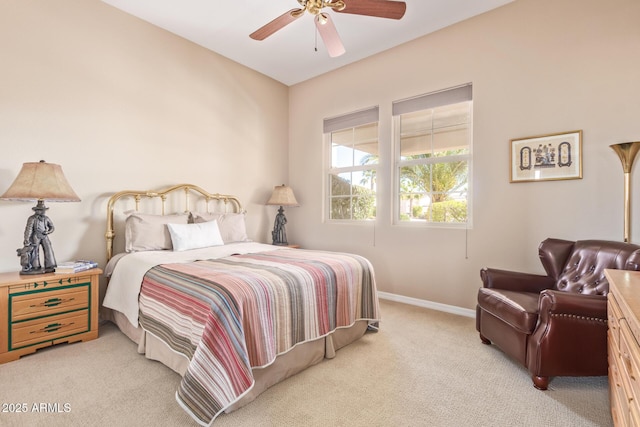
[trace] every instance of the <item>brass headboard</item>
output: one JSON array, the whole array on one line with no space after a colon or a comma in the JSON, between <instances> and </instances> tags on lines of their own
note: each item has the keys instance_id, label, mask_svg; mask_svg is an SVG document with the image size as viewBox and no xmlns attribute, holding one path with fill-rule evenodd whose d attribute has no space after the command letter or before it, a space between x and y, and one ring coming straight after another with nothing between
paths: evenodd
<instances>
[{"instance_id":1,"label":"brass headboard","mask_svg":"<svg viewBox=\"0 0 640 427\"><path fill-rule=\"evenodd\" d=\"M114 239L116 235L114 224L114 208L117 202L124 198L133 198L135 201L135 210L140 211L140 201L143 199L159 199L161 203L161 214L165 215L167 197L172 193L184 191L182 207L184 212L189 212L193 209L190 203L190 195L194 194L196 198L203 200L206 204L205 211L211 214L210 205L211 200L223 203L224 207L223 213L232 212L238 213L243 211L241 204L237 197L229 195L225 195L217 193L210 193L195 185L187 184L178 184L162 190L154 191L139 191L127 190L116 193L108 199L107 210L107 230L105 235L107 246L107 262L113 255L113 251Z\"/></svg>"}]
</instances>

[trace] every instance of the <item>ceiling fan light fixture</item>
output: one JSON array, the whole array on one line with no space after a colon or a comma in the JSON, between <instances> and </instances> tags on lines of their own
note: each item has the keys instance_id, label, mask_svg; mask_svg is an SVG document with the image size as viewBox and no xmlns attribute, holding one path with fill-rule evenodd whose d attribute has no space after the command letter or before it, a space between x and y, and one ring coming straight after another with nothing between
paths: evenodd
<instances>
[{"instance_id":1,"label":"ceiling fan light fixture","mask_svg":"<svg viewBox=\"0 0 640 427\"><path fill-rule=\"evenodd\" d=\"M328 17L323 13L321 13L317 15L317 20L320 25L326 25L328 21Z\"/></svg>"}]
</instances>

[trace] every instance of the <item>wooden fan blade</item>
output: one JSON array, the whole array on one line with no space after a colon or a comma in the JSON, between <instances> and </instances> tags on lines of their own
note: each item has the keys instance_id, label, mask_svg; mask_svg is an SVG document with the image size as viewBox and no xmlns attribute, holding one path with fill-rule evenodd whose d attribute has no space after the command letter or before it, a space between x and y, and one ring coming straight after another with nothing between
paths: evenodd
<instances>
[{"instance_id":1,"label":"wooden fan blade","mask_svg":"<svg viewBox=\"0 0 640 427\"><path fill-rule=\"evenodd\" d=\"M330 57L336 57L345 53L345 49L334 24L329 15L322 13L316 16L315 21L316 26Z\"/></svg>"},{"instance_id":2,"label":"wooden fan blade","mask_svg":"<svg viewBox=\"0 0 640 427\"><path fill-rule=\"evenodd\" d=\"M254 32L250 34L250 38L257 40L263 40L284 27L297 19L303 15L304 9L298 9L293 9L276 18Z\"/></svg>"},{"instance_id":3,"label":"wooden fan blade","mask_svg":"<svg viewBox=\"0 0 640 427\"><path fill-rule=\"evenodd\" d=\"M345 8L341 10L335 9L336 12L362 15L385 18L400 20L404 16L406 9L406 3L402 1L370 0L342 0L345 4Z\"/></svg>"}]
</instances>

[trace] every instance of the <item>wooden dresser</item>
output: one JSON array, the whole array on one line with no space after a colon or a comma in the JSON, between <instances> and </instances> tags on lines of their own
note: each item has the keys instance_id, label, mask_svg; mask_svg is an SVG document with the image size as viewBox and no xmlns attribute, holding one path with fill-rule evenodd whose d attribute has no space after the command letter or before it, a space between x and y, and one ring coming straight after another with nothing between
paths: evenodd
<instances>
[{"instance_id":1,"label":"wooden dresser","mask_svg":"<svg viewBox=\"0 0 640 427\"><path fill-rule=\"evenodd\" d=\"M0 273L0 363L15 360L26 354L32 353L41 348L64 342L87 341L98 337L98 303L99 275L103 272L98 268L77 273L62 274L20 275L16 273Z\"/></svg>"},{"instance_id":2,"label":"wooden dresser","mask_svg":"<svg viewBox=\"0 0 640 427\"><path fill-rule=\"evenodd\" d=\"M608 309L608 343L609 385L612 417L615 426L640 426L640 272L619 270L606 270L605 274L609 280Z\"/></svg>"}]
</instances>

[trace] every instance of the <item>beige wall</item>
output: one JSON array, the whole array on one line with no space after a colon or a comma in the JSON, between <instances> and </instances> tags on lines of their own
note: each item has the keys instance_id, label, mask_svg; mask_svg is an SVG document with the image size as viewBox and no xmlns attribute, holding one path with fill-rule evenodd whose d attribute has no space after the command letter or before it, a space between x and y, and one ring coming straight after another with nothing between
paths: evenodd
<instances>
[{"instance_id":1,"label":"beige wall","mask_svg":"<svg viewBox=\"0 0 640 427\"><path fill-rule=\"evenodd\" d=\"M521 0L336 71L290 88L290 182L302 207L289 209L289 239L307 247L351 251L367 256L376 268L380 291L472 309L480 282L478 272L484 266L542 272L536 255L539 242L549 236L571 239L597 238L622 240L623 221L622 166L609 144L640 139L640 3L636 0ZM474 108L473 227L467 231L391 225L391 103L397 100L469 82L473 83ZM322 222L323 171L322 166L322 119L376 105L380 105L380 151L387 154L378 178L379 194L378 220L372 225L341 225ZM583 129L584 180L509 184L509 139ZM633 176L635 207L632 242L640 242L640 176Z\"/></svg>"},{"instance_id":2,"label":"beige wall","mask_svg":"<svg viewBox=\"0 0 640 427\"><path fill-rule=\"evenodd\" d=\"M23 162L44 159L61 165L82 203L50 204L49 214L58 228L52 237L58 261L84 256L104 262L105 203L111 193L126 188L143 189L190 181L210 190L237 194L249 210L248 228L252 239L267 241L274 212L263 205L273 186L285 182L293 187L302 207L287 209L289 240L307 247L351 251L367 256L374 263L381 291L472 309L479 284L478 271L483 265L540 271L535 248L544 237L622 239L622 169L609 144L640 139L640 28L637 24L640 6L636 0L522 0L334 72L290 88L95 0L6 0L0 3L0 139L3 151L0 161L0 192L9 187ZM469 231L391 226L390 157L381 164L379 218L374 225L329 225L322 220L322 119L374 105L380 105L382 152L391 153L390 102L467 82L474 84L474 112L473 227ZM584 180L512 184L508 183L508 139L578 129L584 130ZM33 203L0 202L0 272L19 269L15 249L21 245L24 226ZM640 185L637 173L633 176L635 211L640 213ZM640 242L640 221L633 221L633 241Z\"/></svg>"},{"instance_id":3,"label":"beige wall","mask_svg":"<svg viewBox=\"0 0 640 427\"><path fill-rule=\"evenodd\" d=\"M287 181L288 87L96 0L3 0L0 4L0 138L2 149L0 160L0 193L8 188L24 162L41 160L61 164L71 185L82 199L81 203L49 203L49 214L57 229L51 237L58 262L80 257L98 259L104 266L106 201L110 194L125 189L154 189L181 182L194 183L210 191L234 194L240 197L249 213L248 230L252 239L265 240L272 223L265 204L274 185ZM22 245L24 226L34 204L0 201L0 271L18 270L20 266L15 250Z\"/></svg>"}]
</instances>

